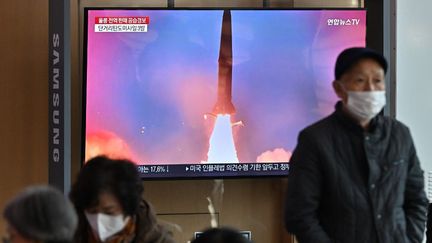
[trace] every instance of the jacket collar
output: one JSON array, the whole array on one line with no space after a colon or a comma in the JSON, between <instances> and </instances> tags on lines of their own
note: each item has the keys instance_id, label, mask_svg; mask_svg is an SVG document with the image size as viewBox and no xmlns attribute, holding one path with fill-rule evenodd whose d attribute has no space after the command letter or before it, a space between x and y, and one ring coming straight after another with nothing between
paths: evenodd
<instances>
[{"instance_id":1,"label":"jacket collar","mask_svg":"<svg viewBox=\"0 0 432 243\"><path fill-rule=\"evenodd\" d=\"M376 134L381 130L383 123L383 116L382 112L381 112L373 118L370 122L368 131L365 131L355 119L348 115L344 109L343 110L343 105L342 101L338 101L335 106L335 112L333 113L336 118L345 126L351 130L362 134L367 133L371 134L372 135Z\"/></svg>"}]
</instances>

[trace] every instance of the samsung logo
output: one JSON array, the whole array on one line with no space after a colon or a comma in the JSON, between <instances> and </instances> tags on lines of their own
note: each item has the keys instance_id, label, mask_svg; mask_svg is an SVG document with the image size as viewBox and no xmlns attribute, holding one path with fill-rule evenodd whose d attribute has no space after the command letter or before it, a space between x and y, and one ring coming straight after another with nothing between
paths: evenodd
<instances>
[{"instance_id":1,"label":"samsung logo","mask_svg":"<svg viewBox=\"0 0 432 243\"><path fill-rule=\"evenodd\" d=\"M52 93L52 116L51 121L52 126L51 127L52 131L51 135L52 145L51 157L54 162L59 162L60 160L60 108L60 80L59 82L61 69L60 68L60 54L59 50L60 44L60 34L54 33L52 37L52 43L53 47L52 52L52 81L51 85Z\"/></svg>"}]
</instances>

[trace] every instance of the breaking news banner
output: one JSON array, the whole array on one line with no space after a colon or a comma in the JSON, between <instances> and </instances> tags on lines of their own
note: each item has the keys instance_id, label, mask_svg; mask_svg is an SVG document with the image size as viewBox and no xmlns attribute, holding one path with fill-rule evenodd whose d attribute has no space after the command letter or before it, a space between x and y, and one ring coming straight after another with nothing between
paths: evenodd
<instances>
[{"instance_id":1,"label":"breaking news banner","mask_svg":"<svg viewBox=\"0 0 432 243\"><path fill-rule=\"evenodd\" d=\"M276 176L287 176L289 169L289 163L281 163L250 163L228 164L182 164L160 165L138 165L137 170L142 178L185 177L201 177L210 176L237 177L254 175L255 176L267 176L271 175Z\"/></svg>"},{"instance_id":2,"label":"breaking news banner","mask_svg":"<svg viewBox=\"0 0 432 243\"><path fill-rule=\"evenodd\" d=\"M97 32L148 32L148 25L150 20L148 16L140 16L138 17L95 17L95 24L94 31Z\"/></svg>"}]
</instances>

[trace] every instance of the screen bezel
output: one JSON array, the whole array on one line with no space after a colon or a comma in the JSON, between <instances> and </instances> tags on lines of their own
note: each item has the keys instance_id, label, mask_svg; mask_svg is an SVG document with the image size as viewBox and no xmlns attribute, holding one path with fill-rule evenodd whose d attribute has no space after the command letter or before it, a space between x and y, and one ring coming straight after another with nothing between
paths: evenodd
<instances>
[{"instance_id":1,"label":"screen bezel","mask_svg":"<svg viewBox=\"0 0 432 243\"><path fill-rule=\"evenodd\" d=\"M366 46L372 41L376 42L382 40L382 36L379 36L379 40L369 36L368 28L369 24L369 15L366 8L246 8L242 7L234 8L198 7L199 8L191 7L172 8L162 7L84 7L83 36L83 49L82 68L81 107L82 114L81 117L81 146L80 167L84 166L85 162L86 132L86 123L87 81L87 71L88 27L88 13L92 10L172 10L189 10L193 11L208 10L220 11L225 10L266 11L366 11L366 34L365 38ZM288 171L285 175L244 175L228 176L224 175L218 176L182 176L160 177L147 177L140 175L142 180L148 181L157 180L191 180L214 179L237 179L241 178L245 179L266 178L282 178L288 176ZM310 124L305 124L306 126Z\"/></svg>"}]
</instances>

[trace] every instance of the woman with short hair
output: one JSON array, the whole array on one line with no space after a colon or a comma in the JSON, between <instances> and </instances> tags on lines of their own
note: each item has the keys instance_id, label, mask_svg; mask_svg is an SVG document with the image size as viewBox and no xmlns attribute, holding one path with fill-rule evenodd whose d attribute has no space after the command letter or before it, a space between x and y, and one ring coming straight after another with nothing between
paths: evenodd
<instances>
[{"instance_id":1,"label":"woman with short hair","mask_svg":"<svg viewBox=\"0 0 432 243\"><path fill-rule=\"evenodd\" d=\"M111 243L170 243L174 242L170 234L164 227L157 223L156 217L151 206L142 198L143 186L136 167L131 161L111 159L104 156L98 156L88 161L83 167L76 181L71 190L70 197L77 211L79 219L79 225L75 238L75 242L80 243L98 243L102 242Z\"/></svg>"}]
</instances>

